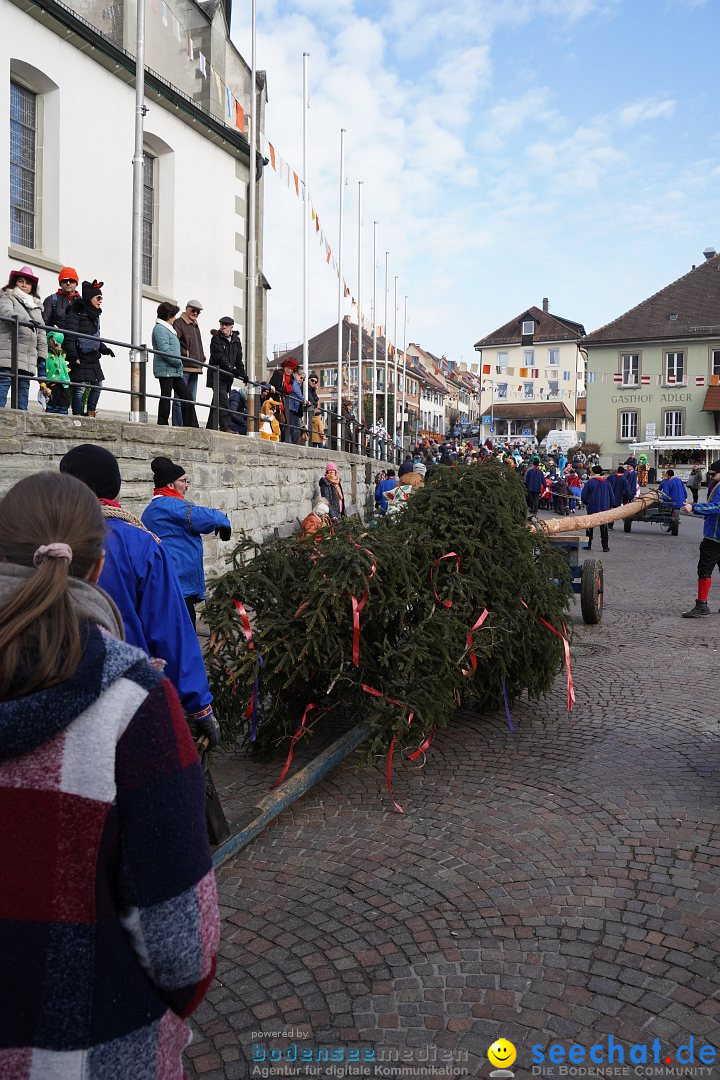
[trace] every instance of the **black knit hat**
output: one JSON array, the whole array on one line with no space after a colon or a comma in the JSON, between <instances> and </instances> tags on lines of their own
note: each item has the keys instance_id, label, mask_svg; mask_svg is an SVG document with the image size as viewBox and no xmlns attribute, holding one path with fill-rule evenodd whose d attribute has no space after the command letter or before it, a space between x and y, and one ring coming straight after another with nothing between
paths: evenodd
<instances>
[{"instance_id":1,"label":"black knit hat","mask_svg":"<svg viewBox=\"0 0 720 1080\"><path fill-rule=\"evenodd\" d=\"M82 299L88 303L94 296L102 296L102 289L104 282L93 279L93 282L85 281L82 282L81 291Z\"/></svg>"},{"instance_id":2,"label":"black knit hat","mask_svg":"<svg viewBox=\"0 0 720 1080\"><path fill-rule=\"evenodd\" d=\"M155 487L158 488L163 487L185 475L185 470L180 466L174 463L168 457L157 457L152 460L151 465Z\"/></svg>"},{"instance_id":3,"label":"black knit hat","mask_svg":"<svg viewBox=\"0 0 720 1080\"><path fill-rule=\"evenodd\" d=\"M711 473L720 473L720 460L716 460L709 465L708 472Z\"/></svg>"},{"instance_id":4,"label":"black knit hat","mask_svg":"<svg viewBox=\"0 0 720 1080\"><path fill-rule=\"evenodd\" d=\"M61 459L59 467L61 472L74 476L84 483L100 498L115 500L121 488L121 477L118 462L114 455L104 447L92 444L82 444L74 447Z\"/></svg>"}]
</instances>

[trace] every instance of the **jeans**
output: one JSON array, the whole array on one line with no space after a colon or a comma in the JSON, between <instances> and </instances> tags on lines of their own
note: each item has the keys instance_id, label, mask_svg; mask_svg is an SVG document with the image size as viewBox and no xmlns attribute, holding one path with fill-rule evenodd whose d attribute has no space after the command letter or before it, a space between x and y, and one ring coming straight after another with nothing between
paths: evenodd
<instances>
[{"instance_id":1,"label":"jeans","mask_svg":"<svg viewBox=\"0 0 720 1080\"><path fill-rule=\"evenodd\" d=\"M27 411L29 398L30 380L26 378L20 377L18 384L18 407L20 410ZM4 408L9 401L11 384L11 379L10 375L0 374L0 408Z\"/></svg>"},{"instance_id":2,"label":"jeans","mask_svg":"<svg viewBox=\"0 0 720 1080\"><path fill-rule=\"evenodd\" d=\"M199 372L184 372L184 379L190 393L192 401L197 401L197 392ZM183 415L181 402L177 398L172 401L172 426L188 426L183 424Z\"/></svg>"},{"instance_id":3,"label":"jeans","mask_svg":"<svg viewBox=\"0 0 720 1080\"><path fill-rule=\"evenodd\" d=\"M293 444L297 444L300 436L300 423L301 419L300 414L294 413L289 405L287 412L287 433L286 437L288 442Z\"/></svg>"},{"instance_id":4,"label":"jeans","mask_svg":"<svg viewBox=\"0 0 720 1080\"><path fill-rule=\"evenodd\" d=\"M83 395L86 388L82 386L73 386L72 393L72 415L83 415ZM87 403L87 413L96 411L97 404L99 399L102 386L102 382L98 384L91 386Z\"/></svg>"},{"instance_id":5,"label":"jeans","mask_svg":"<svg viewBox=\"0 0 720 1080\"><path fill-rule=\"evenodd\" d=\"M198 426L190 393L184 378L177 375L177 377L159 377L160 388L162 397L158 405L158 425L167 426L171 407L170 395L174 392L173 407L176 402L180 405L181 411L182 426Z\"/></svg>"}]
</instances>

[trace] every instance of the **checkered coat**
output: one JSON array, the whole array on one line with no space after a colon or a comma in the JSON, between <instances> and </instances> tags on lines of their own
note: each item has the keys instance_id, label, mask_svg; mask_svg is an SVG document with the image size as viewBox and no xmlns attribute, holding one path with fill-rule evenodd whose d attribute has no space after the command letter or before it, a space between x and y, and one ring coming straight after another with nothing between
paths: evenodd
<instances>
[{"instance_id":1,"label":"checkered coat","mask_svg":"<svg viewBox=\"0 0 720 1080\"><path fill-rule=\"evenodd\" d=\"M190 1040L184 1019L199 1004L213 976L219 933L218 909L204 818L204 782L196 751L176 693L169 682L150 668L143 653L89 624L87 647L78 671L64 683L0 705L0 1077L23 1080L181 1080L181 1052Z\"/></svg>"}]
</instances>

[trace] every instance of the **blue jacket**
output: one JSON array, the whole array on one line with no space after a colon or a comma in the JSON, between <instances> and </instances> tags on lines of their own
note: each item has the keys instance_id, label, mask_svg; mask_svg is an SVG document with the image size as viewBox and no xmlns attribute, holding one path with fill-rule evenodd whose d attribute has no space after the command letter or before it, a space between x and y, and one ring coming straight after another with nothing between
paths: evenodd
<instances>
[{"instance_id":1,"label":"blue jacket","mask_svg":"<svg viewBox=\"0 0 720 1080\"><path fill-rule=\"evenodd\" d=\"M183 596L189 598L204 599L205 593L202 534L209 534L222 527L230 527L230 520L220 511L195 505L182 498L157 494L143 512L141 519L143 524L163 541L173 561L179 580Z\"/></svg>"},{"instance_id":2,"label":"blue jacket","mask_svg":"<svg viewBox=\"0 0 720 1080\"><path fill-rule=\"evenodd\" d=\"M388 508L388 504L384 494L388 491L394 489L397 484L397 477L389 477L379 483L376 488L375 497L377 501L382 515L386 514Z\"/></svg>"},{"instance_id":3,"label":"blue jacket","mask_svg":"<svg viewBox=\"0 0 720 1080\"><path fill-rule=\"evenodd\" d=\"M180 342L175 332L162 321L157 321L152 332L152 348L172 356L159 356L153 353L153 373L156 378L170 378L183 376L183 367Z\"/></svg>"},{"instance_id":4,"label":"blue jacket","mask_svg":"<svg viewBox=\"0 0 720 1080\"><path fill-rule=\"evenodd\" d=\"M608 476L606 481L612 488L615 506L622 505L625 499L632 500L635 494L634 487L632 493L629 489L627 474L623 474L613 473Z\"/></svg>"},{"instance_id":5,"label":"blue jacket","mask_svg":"<svg viewBox=\"0 0 720 1080\"><path fill-rule=\"evenodd\" d=\"M105 562L98 583L114 600L121 614L128 643L142 649L148 656L166 660L165 673L177 690L185 711L194 715L213 703L199 644L179 585L178 578L168 552L148 533L125 521L108 518L105 548Z\"/></svg>"},{"instance_id":6,"label":"blue jacket","mask_svg":"<svg viewBox=\"0 0 720 1080\"><path fill-rule=\"evenodd\" d=\"M544 484L544 474L538 466L531 466L527 471L524 478L526 486L529 492L534 493L542 491Z\"/></svg>"},{"instance_id":7,"label":"blue jacket","mask_svg":"<svg viewBox=\"0 0 720 1080\"><path fill-rule=\"evenodd\" d=\"M703 537L720 543L720 483L716 483L706 503L698 503L693 506L692 511L695 515L704 517Z\"/></svg>"},{"instance_id":8,"label":"blue jacket","mask_svg":"<svg viewBox=\"0 0 720 1080\"><path fill-rule=\"evenodd\" d=\"M290 411L296 415L301 415L304 410L304 406L303 389L297 376L293 375L291 379L291 392L289 396L288 406Z\"/></svg>"},{"instance_id":9,"label":"blue jacket","mask_svg":"<svg viewBox=\"0 0 720 1080\"><path fill-rule=\"evenodd\" d=\"M612 488L609 483L604 477L593 475L585 484L582 490L581 497L582 503L586 505L589 514L603 512L617 505Z\"/></svg>"},{"instance_id":10,"label":"blue jacket","mask_svg":"<svg viewBox=\"0 0 720 1080\"><path fill-rule=\"evenodd\" d=\"M687 500L687 493L683 481L676 475L668 479L663 479L659 485L659 489L673 504L674 508L680 509Z\"/></svg>"}]
</instances>

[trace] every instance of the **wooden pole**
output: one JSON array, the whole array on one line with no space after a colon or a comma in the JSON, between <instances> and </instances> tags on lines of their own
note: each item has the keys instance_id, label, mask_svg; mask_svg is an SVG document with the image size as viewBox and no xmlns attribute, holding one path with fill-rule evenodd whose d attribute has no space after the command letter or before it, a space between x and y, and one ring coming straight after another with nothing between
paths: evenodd
<instances>
[{"instance_id":1,"label":"wooden pole","mask_svg":"<svg viewBox=\"0 0 720 1080\"><path fill-rule=\"evenodd\" d=\"M645 508L652 506L659 501L659 492L651 491L645 494L638 496L631 502L609 510L590 515L576 516L570 519L566 517L544 521L535 521L531 525L536 531L551 535L562 533L570 533L596 527L634 516Z\"/></svg>"}]
</instances>

